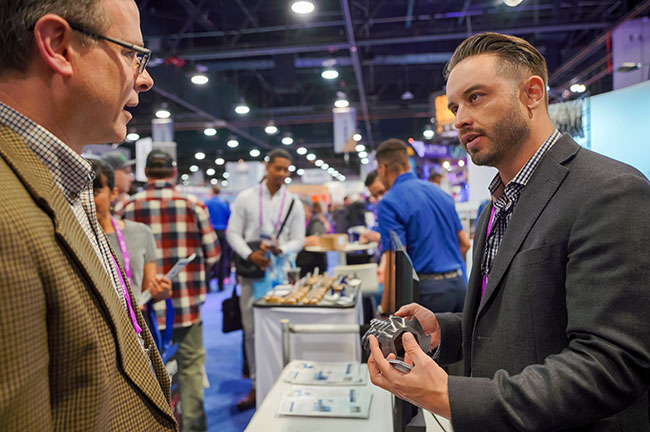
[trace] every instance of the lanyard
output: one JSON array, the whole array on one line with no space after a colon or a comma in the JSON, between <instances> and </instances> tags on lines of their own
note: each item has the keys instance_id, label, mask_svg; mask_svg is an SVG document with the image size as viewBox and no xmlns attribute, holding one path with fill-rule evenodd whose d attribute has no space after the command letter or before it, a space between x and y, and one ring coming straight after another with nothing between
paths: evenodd
<instances>
[{"instance_id":1,"label":"lanyard","mask_svg":"<svg viewBox=\"0 0 650 432\"><path fill-rule=\"evenodd\" d=\"M488 239L490 234L496 210L495 206L493 204L490 217L487 229L486 238L486 244ZM487 273L483 275L482 286L481 295L482 297L484 293L486 288L487 282Z\"/></svg>"},{"instance_id":2,"label":"lanyard","mask_svg":"<svg viewBox=\"0 0 650 432\"><path fill-rule=\"evenodd\" d=\"M124 270L128 280L129 280L129 283L132 283L132 276L130 256L128 250L124 236L122 231L119 227L115 219L111 215L111 220L115 231L118 242L122 255L124 263Z\"/></svg>"},{"instance_id":3,"label":"lanyard","mask_svg":"<svg viewBox=\"0 0 650 432\"><path fill-rule=\"evenodd\" d=\"M112 256L115 266L115 268L119 278L123 294L131 320L133 324L134 329L137 334L140 334L142 331L141 327L138 325L136 316L132 306L130 297L127 289L126 284L123 278L116 260L114 256Z\"/></svg>"},{"instance_id":4,"label":"lanyard","mask_svg":"<svg viewBox=\"0 0 650 432\"><path fill-rule=\"evenodd\" d=\"M287 188L284 188L283 193L280 209L278 215L277 220L274 225L273 233L275 234L277 231L281 221L287 192ZM259 186L259 222L260 230L263 226L263 186L261 183Z\"/></svg>"}]
</instances>

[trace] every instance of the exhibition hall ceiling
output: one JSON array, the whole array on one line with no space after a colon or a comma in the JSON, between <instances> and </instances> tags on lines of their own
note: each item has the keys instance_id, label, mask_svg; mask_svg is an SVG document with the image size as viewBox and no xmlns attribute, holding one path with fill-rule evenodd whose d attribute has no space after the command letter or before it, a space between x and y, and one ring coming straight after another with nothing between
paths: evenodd
<instances>
[{"instance_id":1,"label":"exhibition hall ceiling","mask_svg":"<svg viewBox=\"0 0 650 432\"><path fill-rule=\"evenodd\" d=\"M460 41L470 34L491 30L520 36L534 44L547 58L550 75L549 84L552 101L581 96L567 91L572 83L585 83L587 95L612 90L612 67L607 34L625 19L644 17L650 12L650 1L564 0L524 0L513 8L500 0L314 0L315 10L306 16L293 13L290 0L141 0L142 27L146 45L155 52L149 70L155 81L154 90L141 95L131 126L142 136L150 134L152 117L161 104L166 103L174 121L180 170L185 173L199 150L208 156L198 164L205 170L219 155L227 160L251 160L250 151L257 148L263 154L270 149L280 147L293 151L298 167L307 168L311 163L294 151L303 145L343 173L358 173L360 160L354 153L347 160L333 152L332 109L336 100L346 95L351 107L356 109L361 142L370 150L389 137L421 139L423 130L430 123L432 98L444 93L443 67ZM198 69L210 80L204 85L195 85L189 80ZM247 114L237 114L234 107L243 101L251 108ZM338 77L326 80L322 75L324 69L336 69ZM271 120L279 131L272 136L264 131ZM239 147L229 148L226 141L237 136ZM294 141L287 147L280 142L289 133ZM204 135L206 126L218 130L215 136Z\"/></svg>"}]
</instances>

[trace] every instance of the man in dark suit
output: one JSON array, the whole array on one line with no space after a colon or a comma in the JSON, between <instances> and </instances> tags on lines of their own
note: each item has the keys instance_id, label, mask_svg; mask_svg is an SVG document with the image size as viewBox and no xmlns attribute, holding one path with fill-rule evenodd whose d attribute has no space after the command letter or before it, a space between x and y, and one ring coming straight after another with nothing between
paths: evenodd
<instances>
[{"instance_id":1,"label":"man in dark suit","mask_svg":"<svg viewBox=\"0 0 650 432\"><path fill-rule=\"evenodd\" d=\"M80 156L84 144L119 142L126 136L126 125L131 116L124 107L138 105L138 93L149 90L154 83L145 68L149 51L142 47L138 8L133 0L3 0L0 12L3 41L0 47L0 185L0 329L0 431L174 431L178 429L170 408L169 378L122 269L118 266L96 216L92 188L94 173L89 163Z\"/></svg>"},{"instance_id":2,"label":"man in dark suit","mask_svg":"<svg viewBox=\"0 0 650 432\"><path fill-rule=\"evenodd\" d=\"M479 219L474 245L474 262L463 314L435 314L415 304L402 307L396 315L417 318L432 338L433 359L420 349L410 334L403 337L408 359L416 366L407 374L394 370L382 355L375 338L371 338L370 375L374 383L419 406L450 419L455 431L562 430L585 431L649 431L647 390L650 380L650 328L648 324L650 267L650 230L646 227L650 208L650 183L639 171L580 147L571 138L556 131L547 112L547 73L544 58L530 43L515 37L489 33L470 37L457 48L448 66L447 95L461 144L476 164L495 166L499 172L489 187L493 199ZM465 377L447 376L437 363L447 364L464 358Z\"/></svg>"}]
</instances>

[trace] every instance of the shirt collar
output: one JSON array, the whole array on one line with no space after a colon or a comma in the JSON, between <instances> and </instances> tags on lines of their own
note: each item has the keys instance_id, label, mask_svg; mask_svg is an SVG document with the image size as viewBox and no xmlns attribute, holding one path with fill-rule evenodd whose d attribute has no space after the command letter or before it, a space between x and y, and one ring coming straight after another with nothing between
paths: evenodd
<instances>
[{"instance_id":1,"label":"shirt collar","mask_svg":"<svg viewBox=\"0 0 650 432\"><path fill-rule=\"evenodd\" d=\"M510 201L516 201L520 192L527 184L543 157L555 143L561 135L559 131L555 129L534 154L507 185L504 185L499 173L498 172L488 186L490 193L494 200L498 199L504 192Z\"/></svg>"},{"instance_id":2,"label":"shirt collar","mask_svg":"<svg viewBox=\"0 0 650 432\"><path fill-rule=\"evenodd\" d=\"M48 130L12 108L0 102L0 121L15 132L22 138L29 149L33 151L50 172L55 182L64 192L69 202L74 201L83 190L87 189L95 177L94 172L89 162L73 150Z\"/></svg>"},{"instance_id":3,"label":"shirt collar","mask_svg":"<svg viewBox=\"0 0 650 432\"><path fill-rule=\"evenodd\" d=\"M152 181L151 181L146 184L146 190L168 189L175 189L175 185L166 179L160 179Z\"/></svg>"},{"instance_id":4,"label":"shirt collar","mask_svg":"<svg viewBox=\"0 0 650 432\"><path fill-rule=\"evenodd\" d=\"M283 191L288 187L286 185L282 185L278 191L271 197L270 191L269 191L267 183L267 182L266 178L260 185L262 186L263 191L263 195L264 197L269 199L270 200L277 196L282 195Z\"/></svg>"}]
</instances>

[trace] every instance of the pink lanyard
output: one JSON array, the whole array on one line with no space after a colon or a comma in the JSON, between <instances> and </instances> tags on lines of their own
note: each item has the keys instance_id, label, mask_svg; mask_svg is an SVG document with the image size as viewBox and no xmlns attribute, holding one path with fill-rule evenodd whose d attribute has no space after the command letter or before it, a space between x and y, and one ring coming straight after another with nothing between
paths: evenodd
<instances>
[{"instance_id":1,"label":"pink lanyard","mask_svg":"<svg viewBox=\"0 0 650 432\"><path fill-rule=\"evenodd\" d=\"M275 235L281 222L287 191L286 187L283 191L283 193L280 210L278 214L277 220L274 226L273 234ZM263 186L264 185L260 184L259 189L259 222L260 230L263 226Z\"/></svg>"},{"instance_id":2,"label":"pink lanyard","mask_svg":"<svg viewBox=\"0 0 650 432\"><path fill-rule=\"evenodd\" d=\"M127 306L128 311L135 331L139 335L142 331L141 327L138 325L136 316L132 306L130 297L127 288L126 284L123 278L116 260L113 255L113 259L115 266L115 268L119 278L121 285L122 290Z\"/></svg>"},{"instance_id":3,"label":"pink lanyard","mask_svg":"<svg viewBox=\"0 0 650 432\"><path fill-rule=\"evenodd\" d=\"M490 234L496 209L493 205L487 229L486 238L486 243ZM481 298L485 292L486 287L487 283L487 274L484 274L483 277L482 283Z\"/></svg>"},{"instance_id":4,"label":"pink lanyard","mask_svg":"<svg viewBox=\"0 0 650 432\"><path fill-rule=\"evenodd\" d=\"M111 220L113 225L120 248L124 262L124 270L128 280L129 280L129 283L132 283L132 276L130 256L128 250L122 230L119 227L115 219L111 215Z\"/></svg>"}]
</instances>

